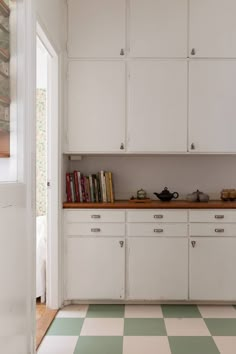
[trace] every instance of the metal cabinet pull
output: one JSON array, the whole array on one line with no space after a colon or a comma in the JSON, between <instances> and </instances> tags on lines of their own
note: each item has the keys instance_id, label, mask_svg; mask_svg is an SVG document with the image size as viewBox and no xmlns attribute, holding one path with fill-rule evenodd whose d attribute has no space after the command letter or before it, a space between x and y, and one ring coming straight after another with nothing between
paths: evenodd
<instances>
[{"instance_id":1,"label":"metal cabinet pull","mask_svg":"<svg viewBox=\"0 0 236 354\"><path fill-rule=\"evenodd\" d=\"M154 218L157 219L162 219L163 217L163 215L154 215Z\"/></svg>"},{"instance_id":2,"label":"metal cabinet pull","mask_svg":"<svg viewBox=\"0 0 236 354\"><path fill-rule=\"evenodd\" d=\"M195 144L193 142L190 147L192 149L190 150L195 150Z\"/></svg>"},{"instance_id":3,"label":"metal cabinet pull","mask_svg":"<svg viewBox=\"0 0 236 354\"><path fill-rule=\"evenodd\" d=\"M122 56L126 53L124 53L124 50L123 47L120 51L120 55Z\"/></svg>"},{"instance_id":4,"label":"metal cabinet pull","mask_svg":"<svg viewBox=\"0 0 236 354\"><path fill-rule=\"evenodd\" d=\"M224 219L224 215L215 215L215 218L218 219Z\"/></svg>"},{"instance_id":5,"label":"metal cabinet pull","mask_svg":"<svg viewBox=\"0 0 236 354\"><path fill-rule=\"evenodd\" d=\"M121 249L124 245L124 241L119 241L119 242Z\"/></svg>"},{"instance_id":6,"label":"metal cabinet pull","mask_svg":"<svg viewBox=\"0 0 236 354\"><path fill-rule=\"evenodd\" d=\"M102 230L99 228L91 228L91 232L100 232Z\"/></svg>"},{"instance_id":7,"label":"metal cabinet pull","mask_svg":"<svg viewBox=\"0 0 236 354\"><path fill-rule=\"evenodd\" d=\"M191 55L195 55L196 53L196 52L195 48L192 48L191 53Z\"/></svg>"},{"instance_id":8,"label":"metal cabinet pull","mask_svg":"<svg viewBox=\"0 0 236 354\"><path fill-rule=\"evenodd\" d=\"M196 241L191 241L192 247L194 248L196 244Z\"/></svg>"},{"instance_id":9,"label":"metal cabinet pull","mask_svg":"<svg viewBox=\"0 0 236 354\"><path fill-rule=\"evenodd\" d=\"M120 150L124 150L124 143L121 143L120 148Z\"/></svg>"},{"instance_id":10,"label":"metal cabinet pull","mask_svg":"<svg viewBox=\"0 0 236 354\"><path fill-rule=\"evenodd\" d=\"M91 218L97 219L101 218L101 215L91 215Z\"/></svg>"},{"instance_id":11,"label":"metal cabinet pull","mask_svg":"<svg viewBox=\"0 0 236 354\"><path fill-rule=\"evenodd\" d=\"M161 233L165 230L161 229L154 229L154 232L157 233Z\"/></svg>"},{"instance_id":12,"label":"metal cabinet pull","mask_svg":"<svg viewBox=\"0 0 236 354\"><path fill-rule=\"evenodd\" d=\"M223 233L224 231L223 227L222 229L220 229L216 228L215 231L217 233Z\"/></svg>"}]
</instances>

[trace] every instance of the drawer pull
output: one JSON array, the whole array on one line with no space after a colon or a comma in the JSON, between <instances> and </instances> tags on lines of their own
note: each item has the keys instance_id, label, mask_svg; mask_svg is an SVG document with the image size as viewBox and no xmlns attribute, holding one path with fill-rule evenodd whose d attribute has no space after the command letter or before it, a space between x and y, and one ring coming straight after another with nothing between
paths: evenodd
<instances>
[{"instance_id":1,"label":"drawer pull","mask_svg":"<svg viewBox=\"0 0 236 354\"><path fill-rule=\"evenodd\" d=\"M154 229L154 232L157 233L161 233L165 230L161 229Z\"/></svg>"},{"instance_id":2,"label":"drawer pull","mask_svg":"<svg viewBox=\"0 0 236 354\"><path fill-rule=\"evenodd\" d=\"M102 230L99 228L91 228L91 232L100 232Z\"/></svg>"},{"instance_id":3,"label":"drawer pull","mask_svg":"<svg viewBox=\"0 0 236 354\"><path fill-rule=\"evenodd\" d=\"M191 242L193 249L196 245L196 241L191 241Z\"/></svg>"},{"instance_id":4,"label":"drawer pull","mask_svg":"<svg viewBox=\"0 0 236 354\"><path fill-rule=\"evenodd\" d=\"M120 246L122 249L124 245L124 241L119 241Z\"/></svg>"},{"instance_id":5,"label":"drawer pull","mask_svg":"<svg viewBox=\"0 0 236 354\"><path fill-rule=\"evenodd\" d=\"M154 218L157 219L162 219L163 217L163 215L159 215L161 214L158 215L154 215Z\"/></svg>"},{"instance_id":6,"label":"drawer pull","mask_svg":"<svg viewBox=\"0 0 236 354\"><path fill-rule=\"evenodd\" d=\"M220 229L216 228L215 231L217 233L223 233L224 231L223 227L222 229Z\"/></svg>"},{"instance_id":7,"label":"drawer pull","mask_svg":"<svg viewBox=\"0 0 236 354\"><path fill-rule=\"evenodd\" d=\"M224 219L224 215L215 215L215 218L218 219Z\"/></svg>"},{"instance_id":8,"label":"drawer pull","mask_svg":"<svg viewBox=\"0 0 236 354\"><path fill-rule=\"evenodd\" d=\"M96 219L100 219L101 217L101 215L91 215L91 218Z\"/></svg>"}]
</instances>

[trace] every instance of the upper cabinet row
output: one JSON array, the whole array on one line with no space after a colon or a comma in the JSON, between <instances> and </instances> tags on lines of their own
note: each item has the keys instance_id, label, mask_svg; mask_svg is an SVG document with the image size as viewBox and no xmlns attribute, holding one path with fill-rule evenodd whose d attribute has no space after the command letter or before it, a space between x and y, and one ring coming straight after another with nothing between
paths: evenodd
<instances>
[{"instance_id":1,"label":"upper cabinet row","mask_svg":"<svg viewBox=\"0 0 236 354\"><path fill-rule=\"evenodd\" d=\"M131 57L147 58L151 57L162 58L236 58L236 23L235 19L236 5L236 0L101 0L97 1L91 0L68 0L68 55L72 58L112 58Z\"/></svg>"}]
</instances>

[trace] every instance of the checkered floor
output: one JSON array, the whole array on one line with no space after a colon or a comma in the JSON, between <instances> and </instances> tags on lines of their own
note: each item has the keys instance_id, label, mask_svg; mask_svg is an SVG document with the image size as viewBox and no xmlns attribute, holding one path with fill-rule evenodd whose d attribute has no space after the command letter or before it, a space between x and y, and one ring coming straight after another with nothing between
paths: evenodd
<instances>
[{"instance_id":1,"label":"checkered floor","mask_svg":"<svg viewBox=\"0 0 236 354\"><path fill-rule=\"evenodd\" d=\"M63 308L57 315L38 350L37 354L171 354L214 354L218 353L227 354L236 354L236 306L227 306L163 305L73 305Z\"/></svg>"}]
</instances>

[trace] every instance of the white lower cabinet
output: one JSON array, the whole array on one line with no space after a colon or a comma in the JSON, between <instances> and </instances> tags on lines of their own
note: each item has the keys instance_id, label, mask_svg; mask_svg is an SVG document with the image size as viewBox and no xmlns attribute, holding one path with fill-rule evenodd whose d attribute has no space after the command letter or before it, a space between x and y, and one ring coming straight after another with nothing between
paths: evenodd
<instances>
[{"instance_id":1,"label":"white lower cabinet","mask_svg":"<svg viewBox=\"0 0 236 354\"><path fill-rule=\"evenodd\" d=\"M236 264L236 238L222 237L193 237L190 241L189 255L190 261L190 272L189 276L190 278L190 300L222 300L228 301L236 299L236 280L235 276Z\"/></svg>"},{"instance_id":2,"label":"white lower cabinet","mask_svg":"<svg viewBox=\"0 0 236 354\"><path fill-rule=\"evenodd\" d=\"M128 282L127 297L130 300L186 300L188 297L188 238L174 238L134 237L128 239L127 272L127 284Z\"/></svg>"},{"instance_id":3,"label":"white lower cabinet","mask_svg":"<svg viewBox=\"0 0 236 354\"><path fill-rule=\"evenodd\" d=\"M125 260L125 241L123 237L83 237L67 238L67 246L65 278L66 278L66 299L102 299L100 300L112 299L116 300L120 299L124 299Z\"/></svg>"}]
</instances>

